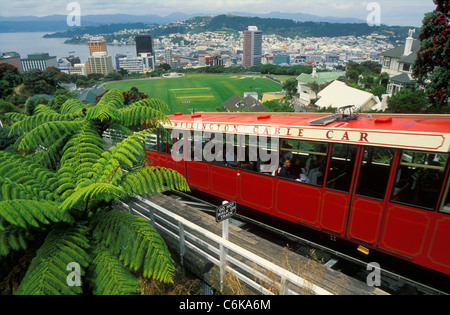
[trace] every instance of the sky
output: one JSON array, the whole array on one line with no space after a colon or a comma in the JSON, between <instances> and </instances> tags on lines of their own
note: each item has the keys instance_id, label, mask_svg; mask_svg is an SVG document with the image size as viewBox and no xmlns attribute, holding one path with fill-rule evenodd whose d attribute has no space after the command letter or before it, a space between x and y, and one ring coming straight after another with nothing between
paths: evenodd
<instances>
[{"instance_id":1,"label":"sky","mask_svg":"<svg viewBox=\"0 0 450 315\"><path fill-rule=\"evenodd\" d=\"M425 13L433 11L435 6L432 0L382 0L374 1L352 0L108 0L0 0L0 16L45 16L55 14L68 15L67 5L72 2L79 2L82 16L96 14L113 14L117 13L139 15L155 14L163 17L175 12L211 14L225 14L231 12L253 12L262 14L272 12L303 13L321 16L348 17L357 18L366 21L369 15L377 11L379 19L382 24L393 25L420 26ZM375 3L379 9L374 9L373 3Z\"/></svg>"}]
</instances>

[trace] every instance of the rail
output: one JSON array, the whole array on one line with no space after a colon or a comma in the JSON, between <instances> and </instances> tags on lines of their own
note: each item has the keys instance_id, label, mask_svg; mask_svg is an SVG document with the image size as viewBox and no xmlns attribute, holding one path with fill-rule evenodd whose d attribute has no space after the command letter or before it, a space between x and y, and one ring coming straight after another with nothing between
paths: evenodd
<instances>
[{"instance_id":1,"label":"rail","mask_svg":"<svg viewBox=\"0 0 450 315\"><path fill-rule=\"evenodd\" d=\"M261 283L267 284L271 288L275 287L280 288L280 294L292 295L310 293L317 295L332 295L332 293L289 271L233 243L222 237L217 235L154 203L147 199L136 196L134 200L125 203L121 201L122 205L131 213L138 215L148 220L163 235L174 238L179 243L181 264L188 249L192 250L220 268L221 289L223 289L223 280L226 272L232 273L240 280L259 292L267 295L274 294ZM253 266L236 258L238 256L249 260ZM250 278L259 279L259 283ZM259 266L258 270L253 265Z\"/></svg>"}]
</instances>

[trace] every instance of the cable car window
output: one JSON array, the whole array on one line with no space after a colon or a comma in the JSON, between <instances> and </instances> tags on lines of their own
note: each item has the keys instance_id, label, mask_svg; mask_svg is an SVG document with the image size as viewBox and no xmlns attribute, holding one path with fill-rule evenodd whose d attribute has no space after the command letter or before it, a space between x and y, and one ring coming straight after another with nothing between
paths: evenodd
<instances>
[{"instance_id":1,"label":"cable car window","mask_svg":"<svg viewBox=\"0 0 450 315\"><path fill-rule=\"evenodd\" d=\"M443 184L445 167L448 160L448 154L441 154L407 151L403 151L399 163L392 194L391 200L398 202L434 210Z\"/></svg>"},{"instance_id":2,"label":"cable car window","mask_svg":"<svg viewBox=\"0 0 450 315\"><path fill-rule=\"evenodd\" d=\"M172 156L177 162L184 158L184 140L187 134L187 131L179 130L173 130L171 133L171 138L175 138L175 142L170 151L172 155Z\"/></svg>"},{"instance_id":3,"label":"cable car window","mask_svg":"<svg viewBox=\"0 0 450 315\"><path fill-rule=\"evenodd\" d=\"M171 132L163 128L157 128L159 129L154 129L153 133L148 135L145 144L146 151L147 150L163 153L166 153L167 145L169 141L173 146L173 140L167 140L172 137L171 136ZM169 153L170 155L170 150Z\"/></svg>"},{"instance_id":4,"label":"cable car window","mask_svg":"<svg viewBox=\"0 0 450 315\"><path fill-rule=\"evenodd\" d=\"M366 147L364 151L362 162L360 168L360 173L357 187L356 194L362 196L379 199L384 199L394 156L395 150L393 149L374 147Z\"/></svg>"},{"instance_id":5,"label":"cable car window","mask_svg":"<svg viewBox=\"0 0 450 315\"><path fill-rule=\"evenodd\" d=\"M357 146L353 145L341 144L333 144L332 147L331 158L329 167L328 172L326 184L326 188L347 192L349 192L353 175L357 152Z\"/></svg>"},{"instance_id":6,"label":"cable car window","mask_svg":"<svg viewBox=\"0 0 450 315\"><path fill-rule=\"evenodd\" d=\"M157 151L158 145L158 138L157 134L152 133L154 134L149 134L146 136L145 147L146 150L155 151Z\"/></svg>"},{"instance_id":7,"label":"cable car window","mask_svg":"<svg viewBox=\"0 0 450 315\"><path fill-rule=\"evenodd\" d=\"M171 133L170 131L163 128L158 128L157 133L158 135L157 140L156 151L161 153L165 153L169 152L170 155L170 149L168 152L167 149L170 142L172 146L173 145L173 141L171 138Z\"/></svg>"},{"instance_id":8,"label":"cable car window","mask_svg":"<svg viewBox=\"0 0 450 315\"><path fill-rule=\"evenodd\" d=\"M241 170L256 172L266 175L275 176L278 164L278 139L269 137L257 136L251 136L247 135L240 138L240 148L245 148L237 153Z\"/></svg>"},{"instance_id":9,"label":"cable car window","mask_svg":"<svg viewBox=\"0 0 450 315\"><path fill-rule=\"evenodd\" d=\"M445 213L449 213L450 215L450 179L448 179L447 187L446 188L443 199L440 211Z\"/></svg>"},{"instance_id":10,"label":"cable car window","mask_svg":"<svg viewBox=\"0 0 450 315\"><path fill-rule=\"evenodd\" d=\"M200 131L192 131L189 133L188 144L188 151L189 149L188 156L189 156L191 161L195 161L199 162L204 161L208 161L208 157L203 156L203 150L205 146L211 139L207 135Z\"/></svg>"},{"instance_id":11,"label":"cable car window","mask_svg":"<svg viewBox=\"0 0 450 315\"><path fill-rule=\"evenodd\" d=\"M278 176L286 179L290 179L305 183L319 186L323 186L324 176L327 160L329 144L317 142L294 140L281 140L280 159L280 166L278 172Z\"/></svg>"}]
</instances>

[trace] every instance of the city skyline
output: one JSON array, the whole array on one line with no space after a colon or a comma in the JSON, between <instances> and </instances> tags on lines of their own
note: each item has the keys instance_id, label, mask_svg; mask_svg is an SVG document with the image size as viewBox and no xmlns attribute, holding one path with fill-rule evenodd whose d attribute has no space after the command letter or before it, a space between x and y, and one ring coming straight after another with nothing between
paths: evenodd
<instances>
[{"instance_id":1,"label":"city skyline","mask_svg":"<svg viewBox=\"0 0 450 315\"><path fill-rule=\"evenodd\" d=\"M404 0L392 1L388 0L370 1L330 0L286 0L282 4L277 0L191 0L187 1L177 0L123 0L119 3L115 0L110 1L98 0L79 0L81 11L81 16L101 14L120 14L143 15L150 14L165 16L175 13L182 12L188 14L226 14L232 12L242 12L260 14L267 14L272 12L297 13L316 15L322 17L355 18L365 21L372 11L374 2L380 9L380 23L389 25L412 26L420 26L425 14L434 10L435 6L432 0ZM66 7L72 0L20 0L10 1L0 0L0 15L5 17L20 16L47 16L55 14L66 15L70 13Z\"/></svg>"}]
</instances>

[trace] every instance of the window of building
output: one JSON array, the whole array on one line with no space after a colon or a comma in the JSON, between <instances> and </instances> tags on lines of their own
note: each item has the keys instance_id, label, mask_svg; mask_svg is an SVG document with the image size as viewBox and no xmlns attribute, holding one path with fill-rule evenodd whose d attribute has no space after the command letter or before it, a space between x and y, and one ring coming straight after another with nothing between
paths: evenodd
<instances>
[{"instance_id":1,"label":"window of building","mask_svg":"<svg viewBox=\"0 0 450 315\"><path fill-rule=\"evenodd\" d=\"M441 154L407 151L403 151L399 163L391 198L392 201L403 203L428 209L434 209L436 205L443 184L445 167L448 161L448 154Z\"/></svg>"},{"instance_id":2,"label":"window of building","mask_svg":"<svg viewBox=\"0 0 450 315\"><path fill-rule=\"evenodd\" d=\"M281 140L280 157L280 168L278 171L278 176L287 179L295 180L300 182L319 186L323 186L324 178L326 167L329 145L325 143L307 141L291 140ZM284 167L288 169L282 169L283 164L288 160L289 162L289 167Z\"/></svg>"},{"instance_id":3,"label":"window of building","mask_svg":"<svg viewBox=\"0 0 450 315\"><path fill-rule=\"evenodd\" d=\"M365 147L362 162L360 167L360 171L356 193L358 195L383 200L385 195L395 151L394 149L373 147Z\"/></svg>"},{"instance_id":4,"label":"window of building","mask_svg":"<svg viewBox=\"0 0 450 315\"><path fill-rule=\"evenodd\" d=\"M402 71L406 72L410 72L411 66L412 65L403 63L402 66Z\"/></svg>"},{"instance_id":5,"label":"window of building","mask_svg":"<svg viewBox=\"0 0 450 315\"><path fill-rule=\"evenodd\" d=\"M385 57L384 56L383 63L383 67L390 68L391 62L391 58Z\"/></svg>"},{"instance_id":6,"label":"window of building","mask_svg":"<svg viewBox=\"0 0 450 315\"><path fill-rule=\"evenodd\" d=\"M337 190L345 192L349 192L351 186L356 158L357 152L357 146L353 145L343 144L333 144L332 146L331 157L327 176L326 187L330 189Z\"/></svg>"}]
</instances>

